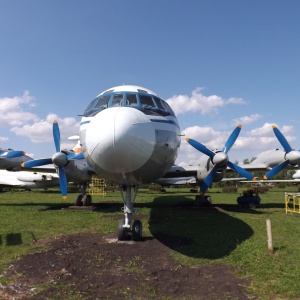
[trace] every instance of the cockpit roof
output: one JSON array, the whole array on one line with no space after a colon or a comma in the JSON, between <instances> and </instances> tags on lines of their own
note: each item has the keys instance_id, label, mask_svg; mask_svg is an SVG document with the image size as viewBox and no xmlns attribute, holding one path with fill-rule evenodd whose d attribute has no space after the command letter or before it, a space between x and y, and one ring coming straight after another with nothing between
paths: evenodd
<instances>
[{"instance_id":1,"label":"cockpit roof","mask_svg":"<svg viewBox=\"0 0 300 300\"><path fill-rule=\"evenodd\" d=\"M123 85L119 86L116 86L108 89L98 95L102 95L106 93L115 92L139 92L146 93L160 97L159 95L151 90L140 86L132 85Z\"/></svg>"}]
</instances>

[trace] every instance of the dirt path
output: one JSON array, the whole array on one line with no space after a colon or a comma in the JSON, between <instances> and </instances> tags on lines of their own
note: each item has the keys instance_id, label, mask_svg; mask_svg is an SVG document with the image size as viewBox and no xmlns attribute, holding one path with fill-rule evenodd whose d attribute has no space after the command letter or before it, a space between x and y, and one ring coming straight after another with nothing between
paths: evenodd
<instances>
[{"instance_id":1,"label":"dirt path","mask_svg":"<svg viewBox=\"0 0 300 300\"><path fill-rule=\"evenodd\" d=\"M118 242L111 236L105 236L97 234L77 234L79 235L60 236L53 240L39 242L39 246L48 246L47 250L39 253L27 255L13 264L5 276L17 276L14 284L0 287L0 298L7 299L124 299L160 299L164 298L171 299L248 299L246 286L250 284L247 280L236 277L228 266L222 265L207 266L194 268L183 266L169 256L170 249L156 239L149 238L141 242ZM45 287L41 292L38 287Z\"/></svg>"}]
</instances>

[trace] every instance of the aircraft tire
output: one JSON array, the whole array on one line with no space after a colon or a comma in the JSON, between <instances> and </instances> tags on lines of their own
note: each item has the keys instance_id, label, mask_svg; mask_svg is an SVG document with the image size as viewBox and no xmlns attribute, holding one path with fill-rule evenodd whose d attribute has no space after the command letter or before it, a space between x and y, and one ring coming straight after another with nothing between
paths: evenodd
<instances>
[{"instance_id":1,"label":"aircraft tire","mask_svg":"<svg viewBox=\"0 0 300 300\"><path fill-rule=\"evenodd\" d=\"M135 241L140 241L142 238L142 222L140 220L136 220L133 222L132 229L132 240Z\"/></svg>"},{"instance_id":2,"label":"aircraft tire","mask_svg":"<svg viewBox=\"0 0 300 300\"><path fill-rule=\"evenodd\" d=\"M91 195L84 195L82 199L82 205L85 206L91 206L92 202L92 198Z\"/></svg>"},{"instance_id":3,"label":"aircraft tire","mask_svg":"<svg viewBox=\"0 0 300 300\"><path fill-rule=\"evenodd\" d=\"M81 195L77 195L75 199L75 206L82 206L83 202L82 204L82 200L83 196Z\"/></svg>"}]
</instances>

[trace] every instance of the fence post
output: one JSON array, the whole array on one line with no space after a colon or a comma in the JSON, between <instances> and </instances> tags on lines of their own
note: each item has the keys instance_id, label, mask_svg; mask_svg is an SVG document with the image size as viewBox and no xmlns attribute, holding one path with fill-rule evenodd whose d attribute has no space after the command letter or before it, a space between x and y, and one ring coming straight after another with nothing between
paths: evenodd
<instances>
[{"instance_id":1,"label":"fence post","mask_svg":"<svg viewBox=\"0 0 300 300\"><path fill-rule=\"evenodd\" d=\"M273 247L272 234L271 225L271 221L270 219L266 219L267 235L268 247L268 251L271 253L273 253Z\"/></svg>"}]
</instances>

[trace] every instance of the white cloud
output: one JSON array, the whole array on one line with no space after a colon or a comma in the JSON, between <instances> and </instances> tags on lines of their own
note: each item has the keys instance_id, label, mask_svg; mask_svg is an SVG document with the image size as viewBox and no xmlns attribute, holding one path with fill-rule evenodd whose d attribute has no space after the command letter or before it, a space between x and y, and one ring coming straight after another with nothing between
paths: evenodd
<instances>
[{"instance_id":1,"label":"white cloud","mask_svg":"<svg viewBox=\"0 0 300 300\"><path fill-rule=\"evenodd\" d=\"M274 134L272 130L272 125L274 124L266 123L262 126L263 127L252 129L248 134L251 136L255 137L272 136L273 138Z\"/></svg>"},{"instance_id":2,"label":"white cloud","mask_svg":"<svg viewBox=\"0 0 300 300\"><path fill-rule=\"evenodd\" d=\"M192 96L190 97L186 95L176 95L166 100L171 107L174 111L176 115L183 114L189 112L199 112L203 115L211 113L217 113L218 109L228 104L245 104L245 101L241 98L235 98L233 97L226 100L221 97L216 95L206 96L201 93L203 89L199 87L192 91Z\"/></svg>"},{"instance_id":3,"label":"white cloud","mask_svg":"<svg viewBox=\"0 0 300 300\"><path fill-rule=\"evenodd\" d=\"M28 137L33 143L40 143L53 141L53 136L52 132L53 120L57 120L60 130L61 140L67 139L70 136L78 133L79 129L79 122L76 121L75 118L65 117L67 118L60 118L55 114L48 114L45 120L40 120L32 124L26 124L20 127L14 127L10 130L16 134L15 135Z\"/></svg>"},{"instance_id":4,"label":"white cloud","mask_svg":"<svg viewBox=\"0 0 300 300\"><path fill-rule=\"evenodd\" d=\"M244 125L248 125L255 122L263 117L261 116L263 115L257 114L252 114L249 116L244 116L239 118L233 119L233 122L231 122L235 125L242 124L244 127Z\"/></svg>"},{"instance_id":5,"label":"white cloud","mask_svg":"<svg viewBox=\"0 0 300 300\"><path fill-rule=\"evenodd\" d=\"M34 98L30 95L28 91L24 91L23 95L21 97L17 96L10 98L8 97L0 98L0 111L1 117L0 122L0 126L4 127L9 126L19 126L24 124L30 121L37 121L38 117L32 113L26 110L35 106Z\"/></svg>"},{"instance_id":6,"label":"white cloud","mask_svg":"<svg viewBox=\"0 0 300 300\"><path fill-rule=\"evenodd\" d=\"M218 147L223 147L224 144L226 140L226 136L223 132L214 130L214 129L210 127L206 127L192 126L194 127L189 127L184 130L183 133L184 134L186 138L187 137L194 139L203 144L208 148L211 149L215 149ZM229 132L227 136L229 136Z\"/></svg>"},{"instance_id":7,"label":"white cloud","mask_svg":"<svg viewBox=\"0 0 300 300\"><path fill-rule=\"evenodd\" d=\"M1 143L5 143L9 140L8 139L7 137L0 137L0 143L3 144ZM1 147L0 146L0 148L1 148Z\"/></svg>"}]
</instances>

